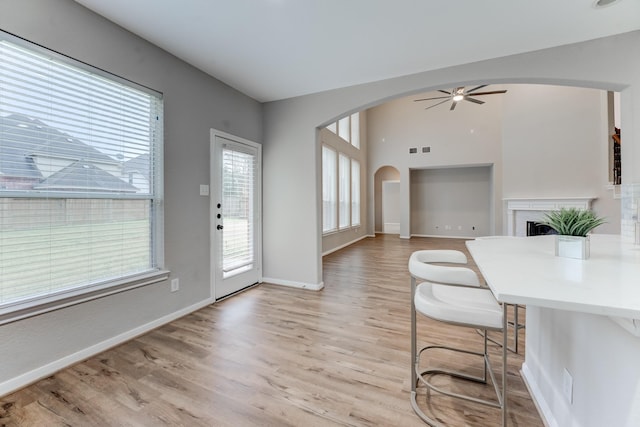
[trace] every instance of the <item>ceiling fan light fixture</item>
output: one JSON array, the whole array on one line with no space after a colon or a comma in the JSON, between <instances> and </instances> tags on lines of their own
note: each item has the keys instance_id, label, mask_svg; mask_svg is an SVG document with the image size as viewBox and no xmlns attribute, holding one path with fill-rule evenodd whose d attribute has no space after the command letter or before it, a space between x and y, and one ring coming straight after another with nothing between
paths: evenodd
<instances>
[{"instance_id":1,"label":"ceiling fan light fixture","mask_svg":"<svg viewBox=\"0 0 640 427\"><path fill-rule=\"evenodd\" d=\"M446 95L442 96L438 96L418 99L414 99L415 102L424 101L436 101L436 103L425 108L426 109L430 109L451 101L451 106L450 111L453 111L460 101L466 101L477 104L484 104L485 102L475 98L478 97L488 95L501 94L506 93L508 90L478 91L478 90L486 87L488 85L484 84L473 88L466 91L464 86L454 88L451 92L441 89L437 91Z\"/></svg>"},{"instance_id":2,"label":"ceiling fan light fixture","mask_svg":"<svg viewBox=\"0 0 640 427\"><path fill-rule=\"evenodd\" d=\"M622 0L597 0L593 2L593 7L599 9L613 5L620 2Z\"/></svg>"}]
</instances>

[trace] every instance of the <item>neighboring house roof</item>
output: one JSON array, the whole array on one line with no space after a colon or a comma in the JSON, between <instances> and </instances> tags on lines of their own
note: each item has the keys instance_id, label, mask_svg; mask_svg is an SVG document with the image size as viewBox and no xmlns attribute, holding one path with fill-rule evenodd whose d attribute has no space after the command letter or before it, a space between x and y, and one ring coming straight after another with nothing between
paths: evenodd
<instances>
[{"instance_id":1,"label":"neighboring house roof","mask_svg":"<svg viewBox=\"0 0 640 427\"><path fill-rule=\"evenodd\" d=\"M32 187L37 190L62 191L94 191L127 192L137 192L137 188L109 173L85 161L77 161L50 176L40 183Z\"/></svg>"},{"instance_id":2,"label":"neighboring house roof","mask_svg":"<svg viewBox=\"0 0 640 427\"><path fill-rule=\"evenodd\" d=\"M94 165L105 164L117 165L121 163L89 145L36 119L20 114L12 114L8 116L0 116L0 175L6 179L23 180L27 178L35 182L31 188L38 190L63 191L137 192L138 188ZM49 176L45 179L34 160L35 156L61 159L69 162L68 166ZM141 167L145 163L141 160Z\"/></svg>"},{"instance_id":3,"label":"neighboring house roof","mask_svg":"<svg viewBox=\"0 0 640 427\"><path fill-rule=\"evenodd\" d=\"M144 176L148 182L150 179L150 157L148 153L145 153L129 160L124 163L124 169L125 173L133 172L137 172Z\"/></svg>"},{"instance_id":4,"label":"neighboring house roof","mask_svg":"<svg viewBox=\"0 0 640 427\"><path fill-rule=\"evenodd\" d=\"M67 159L73 161L84 160L98 163L117 164L115 160L87 144L40 121L21 114L12 114L8 116L0 116L0 175L11 176L23 178L43 178L33 160L33 156L53 157Z\"/></svg>"}]
</instances>

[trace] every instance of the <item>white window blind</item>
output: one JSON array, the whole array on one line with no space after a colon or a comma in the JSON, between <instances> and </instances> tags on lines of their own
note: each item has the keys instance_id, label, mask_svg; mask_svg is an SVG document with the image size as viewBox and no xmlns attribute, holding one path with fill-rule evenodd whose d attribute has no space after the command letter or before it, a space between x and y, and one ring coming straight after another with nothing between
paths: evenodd
<instances>
[{"instance_id":1,"label":"white window blind","mask_svg":"<svg viewBox=\"0 0 640 427\"><path fill-rule=\"evenodd\" d=\"M337 152L331 149L326 146L322 146L322 180L323 214L323 232L329 232L337 229Z\"/></svg>"},{"instance_id":2,"label":"white window blind","mask_svg":"<svg viewBox=\"0 0 640 427\"><path fill-rule=\"evenodd\" d=\"M339 228L345 228L350 226L350 190L351 189L350 182L350 158L340 152L339 159L339 169L338 173L339 189Z\"/></svg>"},{"instance_id":3,"label":"white window blind","mask_svg":"<svg viewBox=\"0 0 640 427\"><path fill-rule=\"evenodd\" d=\"M256 161L256 154L246 153L223 147L222 152L223 169L222 176L222 219L224 229L222 242L223 246L223 277L229 277L252 268L255 261L253 236L254 194L253 185L255 177Z\"/></svg>"},{"instance_id":4,"label":"white window blind","mask_svg":"<svg viewBox=\"0 0 640 427\"><path fill-rule=\"evenodd\" d=\"M351 225L356 226L360 225L360 164L357 160L353 159L351 161Z\"/></svg>"},{"instance_id":5,"label":"white window blind","mask_svg":"<svg viewBox=\"0 0 640 427\"><path fill-rule=\"evenodd\" d=\"M162 201L162 96L157 93L63 56L0 32L0 315L66 297L104 289L158 270L162 261L161 211Z\"/></svg>"}]
</instances>

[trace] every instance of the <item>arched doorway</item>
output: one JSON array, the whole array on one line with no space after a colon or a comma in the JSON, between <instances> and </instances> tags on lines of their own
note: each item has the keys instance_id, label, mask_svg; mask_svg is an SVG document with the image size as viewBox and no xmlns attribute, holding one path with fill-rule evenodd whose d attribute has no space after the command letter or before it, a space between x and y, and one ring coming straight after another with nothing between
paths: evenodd
<instances>
[{"instance_id":1,"label":"arched doorway","mask_svg":"<svg viewBox=\"0 0 640 427\"><path fill-rule=\"evenodd\" d=\"M376 171L374 175L374 229L375 233L400 234L400 222L401 218L400 209L400 173L394 166L383 166Z\"/></svg>"}]
</instances>

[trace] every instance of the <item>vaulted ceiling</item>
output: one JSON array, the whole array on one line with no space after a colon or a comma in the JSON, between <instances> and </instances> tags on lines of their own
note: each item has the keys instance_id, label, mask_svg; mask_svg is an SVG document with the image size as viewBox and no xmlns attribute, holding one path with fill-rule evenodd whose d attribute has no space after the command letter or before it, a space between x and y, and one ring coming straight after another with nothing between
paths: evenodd
<instances>
[{"instance_id":1,"label":"vaulted ceiling","mask_svg":"<svg viewBox=\"0 0 640 427\"><path fill-rule=\"evenodd\" d=\"M492 0L178 0L74 0L242 92L262 102L271 101L487 59L583 41L640 29L640 0L618 0L605 7L595 7L595 0L547 0L525 1Z\"/></svg>"}]
</instances>

